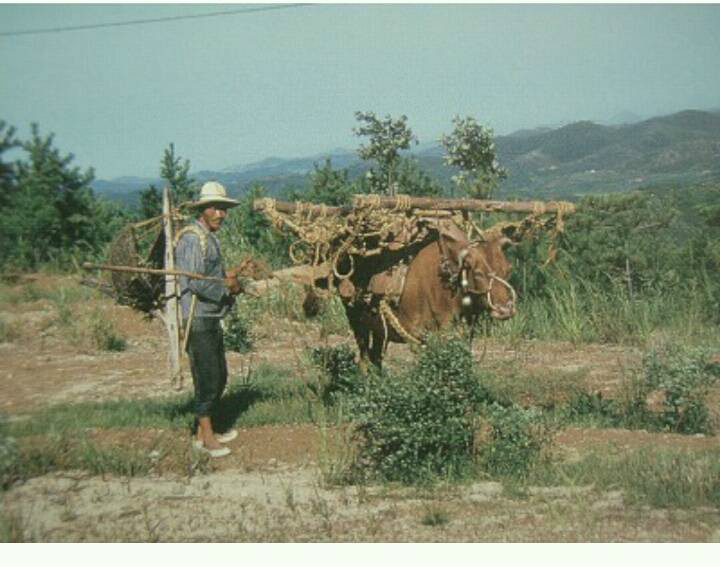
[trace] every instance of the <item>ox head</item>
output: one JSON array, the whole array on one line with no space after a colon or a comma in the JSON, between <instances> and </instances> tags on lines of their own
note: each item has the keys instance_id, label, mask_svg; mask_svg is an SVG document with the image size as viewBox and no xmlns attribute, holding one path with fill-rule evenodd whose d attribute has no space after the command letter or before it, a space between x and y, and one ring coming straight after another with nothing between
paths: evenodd
<instances>
[{"instance_id":1,"label":"ox head","mask_svg":"<svg viewBox=\"0 0 720 567\"><path fill-rule=\"evenodd\" d=\"M512 243L505 235L489 241L478 241L468 242L465 238L444 234L443 239L447 244L447 255L455 273L457 284L462 297L463 308L474 313L485 308L493 318L503 320L512 317L516 310L516 293L508 281L512 268L504 253L505 247Z\"/></svg>"}]
</instances>

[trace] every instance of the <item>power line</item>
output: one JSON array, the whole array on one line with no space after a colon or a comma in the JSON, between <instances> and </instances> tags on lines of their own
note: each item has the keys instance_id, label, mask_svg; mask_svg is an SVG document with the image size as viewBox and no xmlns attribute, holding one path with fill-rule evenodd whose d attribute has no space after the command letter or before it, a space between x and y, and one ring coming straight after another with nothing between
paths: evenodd
<instances>
[{"instance_id":1,"label":"power line","mask_svg":"<svg viewBox=\"0 0 720 567\"><path fill-rule=\"evenodd\" d=\"M307 7L313 6L316 4L290 4L286 5L278 5L212 12L201 14L165 17L142 19L119 22L102 23L50 28L45 28L17 31L10 31L0 32L0 37L43 34L103 28L127 26L140 25L164 22L232 15L278 10Z\"/></svg>"}]
</instances>

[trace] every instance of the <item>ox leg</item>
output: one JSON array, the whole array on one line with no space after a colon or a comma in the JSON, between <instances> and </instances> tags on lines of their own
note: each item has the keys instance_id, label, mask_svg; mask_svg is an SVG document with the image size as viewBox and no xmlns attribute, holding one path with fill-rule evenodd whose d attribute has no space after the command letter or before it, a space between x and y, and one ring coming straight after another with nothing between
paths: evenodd
<instances>
[{"instance_id":1,"label":"ox leg","mask_svg":"<svg viewBox=\"0 0 720 567\"><path fill-rule=\"evenodd\" d=\"M346 305L346 312L359 352L359 360L358 364L362 373L367 375L370 347L370 334L368 326L364 323L362 313Z\"/></svg>"},{"instance_id":2,"label":"ox leg","mask_svg":"<svg viewBox=\"0 0 720 567\"><path fill-rule=\"evenodd\" d=\"M372 343L369 350L369 356L370 362L380 370L382 369L382 360L384 352L384 337L381 333L375 332L372 335Z\"/></svg>"}]
</instances>

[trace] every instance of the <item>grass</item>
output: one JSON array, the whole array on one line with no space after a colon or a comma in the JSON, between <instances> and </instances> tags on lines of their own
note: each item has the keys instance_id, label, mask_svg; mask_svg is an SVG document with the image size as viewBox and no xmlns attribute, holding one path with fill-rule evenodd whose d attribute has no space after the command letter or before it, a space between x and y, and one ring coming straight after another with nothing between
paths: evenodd
<instances>
[{"instance_id":1,"label":"grass","mask_svg":"<svg viewBox=\"0 0 720 567\"><path fill-rule=\"evenodd\" d=\"M510 320L490 327L489 332L493 337L504 340L534 339L567 341L573 344L600 343L647 347L658 333L670 334L680 343L693 343L706 341L716 333L716 327L710 319L707 299L703 293L690 293L684 292L647 294L630 299L623 290L596 289L586 284L571 281L547 287L547 297L521 297L516 316Z\"/></svg>"},{"instance_id":2,"label":"grass","mask_svg":"<svg viewBox=\"0 0 720 567\"><path fill-rule=\"evenodd\" d=\"M197 459L186 451L194 419L192 395L188 393L157 399L123 400L62 404L34 412L23 419L4 424L0 432L3 461L2 473L4 486L8 479L27 478L54 470L79 469L98 474L112 473L125 476L143 475L157 468L150 456L151 452L167 457L163 466L182 473L198 467ZM324 410L321 402L310 395L303 383L281 369L260 365L249 384L246 380L232 380L221 402L215 421L218 430L234 427L254 427L266 425L309 423L313 416ZM156 432L144 441L137 439L138 434L149 431Z\"/></svg>"},{"instance_id":3,"label":"grass","mask_svg":"<svg viewBox=\"0 0 720 567\"><path fill-rule=\"evenodd\" d=\"M73 345L91 348L101 351L114 352L125 351L128 341L116 329L113 323L99 307L88 309L86 305L99 296L88 288L72 283L53 286L46 282L42 284L32 281L30 283L15 285L0 284L0 309L36 302L46 302L54 311L53 316L44 322L44 331L53 326L59 329L67 340ZM0 343L17 341L26 332L19 323L10 321L5 317L0 317Z\"/></svg>"},{"instance_id":4,"label":"grass","mask_svg":"<svg viewBox=\"0 0 720 567\"><path fill-rule=\"evenodd\" d=\"M55 470L80 469L95 474L115 474L129 477L167 471L189 475L209 469L208 461L189 450L188 435L194 419L189 393L162 398L58 405L32 414L3 427L6 437L13 437L15 444L4 457L4 479L27 478ZM527 495L529 486L592 486L595 493L621 490L626 506L665 508L720 507L720 450L684 451L680 449L624 450L608 449L583 454L575 463L538 459L530 468L512 467L502 474L477 464L474 477L500 479L511 494ZM504 324L491 326L487 334L501 340L521 342L533 337L582 344L599 341L651 348L669 340L686 345L717 345L716 330L709 326L696 299L647 298L631 302L607 294L588 299L580 287L557 291L550 302L525 300L516 318ZM322 481L338 484L357 455L348 425L342 394L330 403L309 387L317 377L300 361L291 369L261 364L248 381L234 377L224 397L217 422L219 430L231 426L250 428L267 425L314 423L320 426L321 446L318 458ZM641 390L629 374L617 395L609 398L592 389L588 372L582 369L565 372L518 370L518 364L499 363L483 375L483 384L495 399L543 414L553 425L573 424L585 427L615 427L631 425L626 419L629 403ZM86 340L97 340L96 349L113 350L113 338L121 339L110 326L104 326L100 310L78 317L78 306L89 297L84 289L62 288L50 290L31 284L18 288L0 287L0 306L45 300L56 308L56 324L83 333ZM307 325L308 321L299 308L303 296L285 289L261 301L239 301L256 329L277 329L267 321L283 319ZM331 301L315 322L326 334L347 332L347 324L339 302ZM452 522L442 502L420 512L415 521L427 527L443 528ZM0 537L5 541L15 541L22 532L22 519L5 513L0 519ZM333 511L318 499L317 511L331 535ZM0 318L0 342L11 340L17 329L3 325ZM517 464L527 458L522 452L507 453L505 462ZM286 494L288 508L297 507L296 495L289 488ZM632 426L658 430L650 421L638 420Z\"/></svg>"},{"instance_id":5,"label":"grass","mask_svg":"<svg viewBox=\"0 0 720 567\"><path fill-rule=\"evenodd\" d=\"M5 343L11 343L13 342L22 336L21 327L20 322L8 320L4 317L0 317L0 344Z\"/></svg>"},{"instance_id":6,"label":"grass","mask_svg":"<svg viewBox=\"0 0 720 567\"><path fill-rule=\"evenodd\" d=\"M194 420L192 394L186 393L157 399L123 400L61 404L33 413L26 419L17 421L8 426L10 434L16 436L60 434L97 429L142 428L189 428ZM309 421L308 403L310 399L305 393L304 386L284 371L270 366L262 365L256 369L251 383L232 379L220 405L217 420L219 430L231 425L246 427L275 424L291 424Z\"/></svg>"},{"instance_id":7,"label":"grass","mask_svg":"<svg viewBox=\"0 0 720 567\"><path fill-rule=\"evenodd\" d=\"M548 486L592 486L599 491L621 490L626 504L633 505L647 505L658 508L676 508L709 507L720 508L720 449L691 451L680 448L649 448L630 451L610 446L604 449L595 449L576 462L547 464L534 470L526 482Z\"/></svg>"}]
</instances>

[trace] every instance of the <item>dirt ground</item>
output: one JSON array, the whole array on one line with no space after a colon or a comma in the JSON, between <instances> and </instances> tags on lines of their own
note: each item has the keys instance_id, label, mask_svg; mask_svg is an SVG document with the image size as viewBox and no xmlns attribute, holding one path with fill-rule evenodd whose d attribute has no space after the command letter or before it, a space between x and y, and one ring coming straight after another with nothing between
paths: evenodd
<instances>
[{"instance_id":1,"label":"dirt ground","mask_svg":"<svg viewBox=\"0 0 720 567\"><path fill-rule=\"evenodd\" d=\"M688 542L720 542L720 511L716 509L670 510L625 505L621 491L602 492L588 485L533 489L521 496L510 494L498 483L490 481L425 489L378 486L327 486L321 473L323 433L312 425L245 428L231 445L231 456L213 461L210 472L186 476L164 475L134 478L95 477L81 472L65 472L46 475L12 487L3 497L3 513L21 532L24 541L49 542ZM32 410L65 402L161 397L174 393L168 379L164 329L159 321L147 321L129 309L101 299L84 302L78 309L90 310L111 322L128 340L127 350L115 353L100 352L79 338L69 341L57 323L57 307L46 299L0 305L0 315L18 337L0 344L0 413L9 419L19 419ZM638 362L640 353L634 349L603 345L582 346L526 341L511 345L480 341L475 346L476 359L510 376L519 369L549 378L547 392L540 383L531 395L552 397L552 376L588 381L597 392L613 393L631 367ZM556 445L570 457L590 448L626 448L668 446L699 448L720 447L718 437L660 434L637 431L569 428L557 434ZM311 327L299 329L287 323L260 337L252 355L227 354L231 375L263 360L292 369L299 350L319 331ZM413 355L405 346L390 346L389 364L403 364ZM114 440L119 443L131 443L163 432L128 431ZM33 286L62 286L62 278L34 277ZM334 342L351 341L349 336L331 337Z\"/></svg>"}]
</instances>

